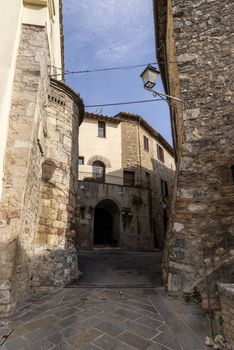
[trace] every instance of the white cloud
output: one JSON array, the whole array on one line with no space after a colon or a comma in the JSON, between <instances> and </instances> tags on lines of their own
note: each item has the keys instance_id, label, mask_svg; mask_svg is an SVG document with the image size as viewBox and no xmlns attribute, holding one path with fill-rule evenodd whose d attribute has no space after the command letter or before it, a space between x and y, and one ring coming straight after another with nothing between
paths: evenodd
<instances>
[{"instance_id":1,"label":"white cloud","mask_svg":"<svg viewBox=\"0 0 234 350\"><path fill-rule=\"evenodd\" d=\"M152 0L64 0L63 5L64 17L69 28L69 35L66 37L68 49L71 45L74 50L80 50L89 47L96 59L109 63L126 60L127 61L138 54L139 56L144 48L144 44L148 40L150 31L154 29L150 27L152 12ZM141 10L145 7L144 11Z\"/></svg>"}]
</instances>

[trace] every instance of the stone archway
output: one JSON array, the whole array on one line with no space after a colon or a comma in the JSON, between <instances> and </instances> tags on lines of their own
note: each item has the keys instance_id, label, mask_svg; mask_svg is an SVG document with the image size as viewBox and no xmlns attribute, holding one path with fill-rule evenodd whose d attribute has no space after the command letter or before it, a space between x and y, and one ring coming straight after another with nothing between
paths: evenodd
<instances>
[{"instance_id":1,"label":"stone archway","mask_svg":"<svg viewBox=\"0 0 234 350\"><path fill-rule=\"evenodd\" d=\"M103 246L118 246L119 241L120 219L120 212L118 207L116 203L109 199L102 199L96 206L94 212L94 222L93 239L94 245Z\"/></svg>"}]
</instances>

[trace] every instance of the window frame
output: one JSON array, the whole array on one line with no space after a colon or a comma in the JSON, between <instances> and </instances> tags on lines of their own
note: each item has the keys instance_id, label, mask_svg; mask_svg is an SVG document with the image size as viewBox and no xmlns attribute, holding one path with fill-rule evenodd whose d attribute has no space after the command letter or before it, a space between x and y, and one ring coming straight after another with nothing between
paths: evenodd
<instances>
[{"instance_id":1,"label":"window frame","mask_svg":"<svg viewBox=\"0 0 234 350\"><path fill-rule=\"evenodd\" d=\"M167 181L166 181L162 179L160 179L161 187L161 192L162 196L167 197L169 196L168 188L168 184Z\"/></svg>"},{"instance_id":2,"label":"window frame","mask_svg":"<svg viewBox=\"0 0 234 350\"><path fill-rule=\"evenodd\" d=\"M157 143L157 159L163 163L165 163L165 154L164 149L161 145Z\"/></svg>"},{"instance_id":3,"label":"window frame","mask_svg":"<svg viewBox=\"0 0 234 350\"><path fill-rule=\"evenodd\" d=\"M124 169L123 172L123 185L126 186L134 187L136 184L136 172L134 171ZM132 177L132 183L130 180L128 183L124 180L126 179L125 174L127 173L131 173Z\"/></svg>"},{"instance_id":4,"label":"window frame","mask_svg":"<svg viewBox=\"0 0 234 350\"><path fill-rule=\"evenodd\" d=\"M101 183L105 183L106 175L106 165L101 161L97 160L92 163L92 175L96 181Z\"/></svg>"},{"instance_id":5,"label":"window frame","mask_svg":"<svg viewBox=\"0 0 234 350\"><path fill-rule=\"evenodd\" d=\"M145 135L143 135L144 149L145 151L149 152L149 138Z\"/></svg>"},{"instance_id":6,"label":"window frame","mask_svg":"<svg viewBox=\"0 0 234 350\"><path fill-rule=\"evenodd\" d=\"M102 121L99 120L98 123L98 137L102 138L106 138L106 122Z\"/></svg>"},{"instance_id":7,"label":"window frame","mask_svg":"<svg viewBox=\"0 0 234 350\"><path fill-rule=\"evenodd\" d=\"M150 186L151 181L150 172L145 171L144 174L144 180L146 185L149 186Z\"/></svg>"},{"instance_id":8,"label":"window frame","mask_svg":"<svg viewBox=\"0 0 234 350\"><path fill-rule=\"evenodd\" d=\"M79 156L78 163L80 165L84 165L84 156ZM80 160L82 160L82 163L80 163Z\"/></svg>"}]
</instances>

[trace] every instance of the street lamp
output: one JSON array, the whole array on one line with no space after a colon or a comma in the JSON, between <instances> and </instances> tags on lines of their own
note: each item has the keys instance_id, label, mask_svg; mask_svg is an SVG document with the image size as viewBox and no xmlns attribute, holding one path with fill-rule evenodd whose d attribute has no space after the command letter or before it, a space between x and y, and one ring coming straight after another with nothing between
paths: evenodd
<instances>
[{"instance_id":1,"label":"street lamp","mask_svg":"<svg viewBox=\"0 0 234 350\"><path fill-rule=\"evenodd\" d=\"M154 96L159 96L163 98L162 96L178 101L182 102L182 100L176 97L171 96L154 90L153 89L156 84L156 81L160 73L156 68L150 65L148 65L141 74L140 76L143 80L144 86L145 89L150 91L152 92Z\"/></svg>"},{"instance_id":2,"label":"street lamp","mask_svg":"<svg viewBox=\"0 0 234 350\"><path fill-rule=\"evenodd\" d=\"M144 87L147 89L151 89L156 85L156 81L160 73L156 68L150 65L148 65L141 74L140 76L142 77L144 83Z\"/></svg>"}]
</instances>

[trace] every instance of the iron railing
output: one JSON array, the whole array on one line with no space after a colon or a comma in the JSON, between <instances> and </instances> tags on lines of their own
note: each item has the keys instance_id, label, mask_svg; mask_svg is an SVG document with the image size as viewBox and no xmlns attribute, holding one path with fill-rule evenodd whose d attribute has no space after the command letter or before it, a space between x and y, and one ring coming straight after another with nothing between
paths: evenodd
<instances>
[{"instance_id":1,"label":"iron railing","mask_svg":"<svg viewBox=\"0 0 234 350\"><path fill-rule=\"evenodd\" d=\"M132 187L137 187L150 188L150 181L143 181L139 179L135 179L134 183L124 183L124 178L120 176L105 174L98 173L94 172L86 172L80 171L78 175L78 181L91 182L100 183L111 184L122 185Z\"/></svg>"},{"instance_id":2,"label":"iron railing","mask_svg":"<svg viewBox=\"0 0 234 350\"><path fill-rule=\"evenodd\" d=\"M91 182L106 183L121 184L119 185L123 184L123 178L120 176L105 174L98 173L94 172L79 172L78 176L78 180L81 181Z\"/></svg>"}]
</instances>

